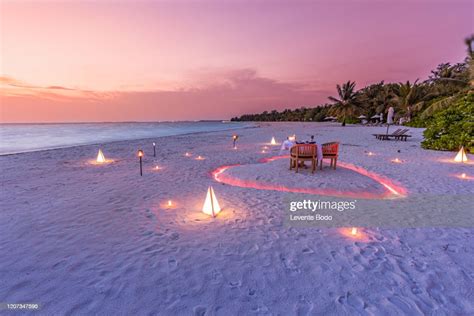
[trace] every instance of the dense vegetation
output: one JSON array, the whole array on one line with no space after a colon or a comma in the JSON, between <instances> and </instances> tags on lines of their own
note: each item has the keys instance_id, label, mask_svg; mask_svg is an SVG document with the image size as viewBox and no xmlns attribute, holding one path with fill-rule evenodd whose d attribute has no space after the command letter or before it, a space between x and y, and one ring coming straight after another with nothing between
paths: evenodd
<instances>
[{"instance_id":1,"label":"dense vegetation","mask_svg":"<svg viewBox=\"0 0 474 316\"><path fill-rule=\"evenodd\" d=\"M427 127L424 134L425 138L422 144L423 148L441 150L457 150L462 144L469 150L474 150L474 67L472 45L474 35L466 39L468 50L468 56L464 62L455 64L445 63L438 65L436 69L432 71L428 79L424 81L389 83L381 82L356 90L356 82L349 81L336 87L337 95L328 97L331 102L314 108L303 107L291 110L289 109L279 112L275 110L258 114L248 114L233 118L234 121L322 121L329 116L335 116L342 124L359 122L358 116L363 115L369 118L380 113L384 113L384 118L389 107L394 107L396 123L401 117L405 125L416 127Z\"/></svg>"}]
</instances>

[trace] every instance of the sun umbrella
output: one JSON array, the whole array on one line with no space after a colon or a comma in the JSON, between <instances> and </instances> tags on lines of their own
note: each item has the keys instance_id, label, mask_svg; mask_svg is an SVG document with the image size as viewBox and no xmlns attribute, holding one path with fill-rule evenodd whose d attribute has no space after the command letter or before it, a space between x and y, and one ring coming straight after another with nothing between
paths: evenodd
<instances>
[{"instance_id":1,"label":"sun umbrella","mask_svg":"<svg viewBox=\"0 0 474 316\"><path fill-rule=\"evenodd\" d=\"M386 134L388 135L388 132L390 124L393 124L394 112L393 106L392 108L391 106L388 110L387 119L387 130Z\"/></svg>"}]
</instances>

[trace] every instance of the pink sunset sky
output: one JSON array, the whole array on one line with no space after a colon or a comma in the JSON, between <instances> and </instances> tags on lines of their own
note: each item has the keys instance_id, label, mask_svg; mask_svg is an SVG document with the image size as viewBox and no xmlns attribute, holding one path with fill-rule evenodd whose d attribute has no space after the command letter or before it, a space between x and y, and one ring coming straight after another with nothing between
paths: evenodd
<instances>
[{"instance_id":1,"label":"pink sunset sky","mask_svg":"<svg viewBox=\"0 0 474 316\"><path fill-rule=\"evenodd\" d=\"M227 119L246 113L254 113L266 110L314 106L328 102L327 96L335 94L335 84L355 80L358 88L383 80L390 82L423 79L441 62L461 62L467 54L463 39L473 32L474 1L383 1L211 1L10 1L0 0L0 82L1 122L152 121L163 120Z\"/></svg>"}]
</instances>

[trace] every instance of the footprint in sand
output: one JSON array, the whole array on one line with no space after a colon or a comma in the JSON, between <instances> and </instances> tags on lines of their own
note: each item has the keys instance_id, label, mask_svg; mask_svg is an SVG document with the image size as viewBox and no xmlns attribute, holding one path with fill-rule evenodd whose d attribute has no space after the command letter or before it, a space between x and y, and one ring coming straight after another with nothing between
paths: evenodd
<instances>
[{"instance_id":1,"label":"footprint in sand","mask_svg":"<svg viewBox=\"0 0 474 316\"><path fill-rule=\"evenodd\" d=\"M197 306L193 308L193 315L196 316L202 316L206 315L207 311L207 308L204 306Z\"/></svg>"},{"instance_id":2,"label":"footprint in sand","mask_svg":"<svg viewBox=\"0 0 474 316\"><path fill-rule=\"evenodd\" d=\"M338 297L337 302L343 305L345 305L360 311L366 308L368 306L367 305L364 300L360 297L351 293L352 292L346 292L346 294Z\"/></svg>"},{"instance_id":3,"label":"footprint in sand","mask_svg":"<svg viewBox=\"0 0 474 316\"><path fill-rule=\"evenodd\" d=\"M280 259L282 263L286 270L292 272L296 273L300 273L300 269L298 267L296 263L288 259L282 254L280 254Z\"/></svg>"},{"instance_id":4,"label":"footprint in sand","mask_svg":"<svg viewBox=\"0 0 474 316\"><path fill-rule=\"evenodd\" d=\"M296 315L311 315L311 313L313 309L313 303L310 301L304 296L300 296L300 297L299 301L295 304L295 311Z\"/></svg>"},{"instance_id":5,"label":"footprint in sand","mask_svg":"<svg viewBox=\"0 0 474 316\"><path fill-rule=\"evenodd\" d=\"M178 264L177 260L174 258L169 258L168 261L168 266L169 266L171 270L173 270L177 268Z\"/></svg>"},{"instance_id":6,"label":"footprint in sand","mask_svg":"<svg viewBox=\"0 0 474 316\"><path fill-rule=\"evenodd\" d=\"M229 281L229 284L231 288L235 288L240 287L242 283L241 280L236 280L232 281Z\"/></svg>"},{"instance_id":7,"label":"footprint in sand","mask_svg":"<svg viewBox=\"0 0 474 316\"><path fill-rule=\"evenodd\" d=\"M171 234L170 237L171 240L178 240L180 236L179 233L174 232L174 233Z\"/></svg>"},{"instance_id":8,"label":"footprint in sand","mask_svg":"<svg viewBox=\"0 0 474 316\"><path fill-rule=\"evenodd\" d=\"M387 299L391 303L404 314L407 315L422 315L422 314L417 308L413 306L406 300L398 296L392 296Z\"/></svg>"},{"instance_id":9,"label":"footprint in sand","mask_svg":"<svg viewBox=\"0 0 474 316\"><path fill-rule=\"evenodd\" d=\"M439 282L436 277L430 276L430 279L427 286L426 290L429 294L437 303L442 305L446 303L446 298L444 295L444 288Z\"/></svg>"},{"instance_id":10,"label":"footprint in sand","mask_svg":"<svg viewBox=\"0 0 474 316\"><path fill-rule=\"evenodd\" d=\"M211 282L215 284L221 283L223 278L223 276L221 272L217 270L214 269L212 272L212 278Z\"/></svg>"}]
</instances>

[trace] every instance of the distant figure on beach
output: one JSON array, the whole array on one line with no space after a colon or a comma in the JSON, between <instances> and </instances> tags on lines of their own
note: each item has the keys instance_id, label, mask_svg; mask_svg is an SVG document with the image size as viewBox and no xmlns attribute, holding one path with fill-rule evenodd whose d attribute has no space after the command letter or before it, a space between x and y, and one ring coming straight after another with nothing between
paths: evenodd
<instances>
[{"instance_id":1,"label":"distant figure on beach","mask_svg":"<svg viewBox=\"0 0 474 316\"><path fill-rule=\"evenodd\" d=\"M316 142L314 140L314 135L311 135L310 139L311 140L306 143L310 144L315 144Z\"/></svg>"}]
</instances>

